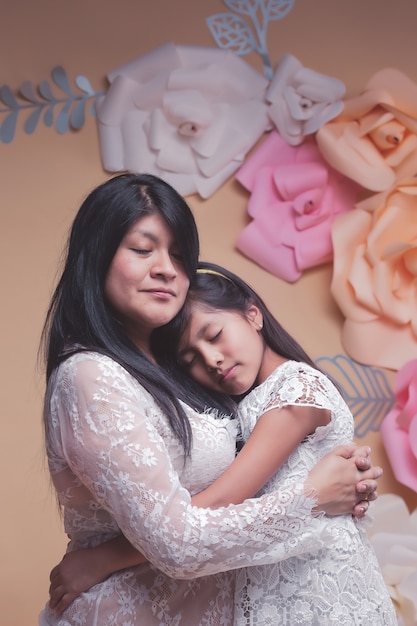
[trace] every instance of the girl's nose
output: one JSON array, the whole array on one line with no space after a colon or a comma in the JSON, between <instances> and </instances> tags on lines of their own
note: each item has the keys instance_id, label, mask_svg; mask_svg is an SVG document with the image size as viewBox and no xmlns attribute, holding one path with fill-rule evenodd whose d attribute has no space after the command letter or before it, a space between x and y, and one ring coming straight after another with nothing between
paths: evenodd
<instances>
[{"instance_id":1,"label":"girl's nose","mask_svg":"<svg viewBox=\"0 0 417 626\"><path fill-rule=\"evenodd\" d=\"M218 350L210 349L206 349L203 359L209 372L216 370L222 362L223 358L221 354Z\"/></svg>"}]
</instances>

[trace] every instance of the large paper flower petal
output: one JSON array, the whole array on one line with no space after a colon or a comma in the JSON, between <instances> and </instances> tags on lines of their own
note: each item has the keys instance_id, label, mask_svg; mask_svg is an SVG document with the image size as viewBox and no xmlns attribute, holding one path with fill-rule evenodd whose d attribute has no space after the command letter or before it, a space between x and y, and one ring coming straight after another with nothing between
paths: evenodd
<instances>
[{"instance_id":1,"label":"large paper flower petal","mask_svg":"<svg viewBox=\"0 0 417 626\"><path fill-rule=\"evenodd\" d=\"M316 137L320 150L330 165L367 189L374 191L388 190L395 182L417 173L417 85L400 71L388 68L377 72L371 79L362 94L345 101L343 112L335 119L319 128Z\"/></svg>"},{"instance_id":2,"label":"large paper flower petal","mask_svg":"<svg viewBox=\"0 0 417 626\"><path fill-rule=\"evenodd\" d=\"M205 199L217 190L240 166L248 151L265 131L269 123L265 98L268 81L233 52L213 48L178 46L168 43L113 71L108 75L110 87L106 95L97 100L97 117L103 166L108 172L127 171L152 173L166 180L184 196L197 192Z\"/></svg>"},{"instance_id":3,"label":"large paper flower petal","mask_svg":"<svg viewBox=\"0 0 417 626\"><path fill-rule=\"evenodd\" d=\"M398 185L386 193L377 194L357 205L356 209L339 217L334 221L332 233L334 254L331 292L346 318L343 329L342 340L346 352L354 359L365 364L397 370L407 361L417 358L417 178L413 178Z\"/></svg>"},{"instance_id":4,"label":"large paper flower petal","mask_svg":"<svg viewBox=\"0 0 417 626\"><path fill-rule=\"evenodd\" d=\"M384 579L391 597L395 605L399 622L404 626L415 626L417 620L417 510L410 514L406 504L400 496L392 494L384 494L371 504L370 513L373 517L374 521L373 525L366 530L376 553Z\"/></svg>"},{"instance_id":5,"label":"large paper flower petal","mask_svg":"<svg viewBox=\"0 0 417 626\"><path fill-rule=\"evenodd\" d=\"M336 216L353 208L357 189L357 185L332 170L322 158L316 146L310 141L298 147L290 146L273 130L265 141L247 160L237 174L237 178L251 193L248 205L248 213L253 219L238 237L236 245L240 251L273 274L289 282L297 281L305 269L330 261L332 257L331 226Z\"/></svg>"},{"instance_id":6,"label":"large paper flower petal","mask_svg":"<svg viewBox=\"0 0 417 626\"><path fill-rule=\"evenodd\" d=\"M381 436L396 479L403 484L417 492L417 358L405 364L397 373L394 382L394 392L396 400L396 405L385 417L381 427Z\"/></svg>"},{"instance_id":7,"label":"large paper flower petal","mask_svg":"<svg viewBox=\"0 0 417 626\"><path fill-rule=\"evenodd\" d=\"M315 133L321 126L340 114L343 109L342 99L345 93L345 86L340 80L321 74L303 66L295 57L289 54L284 54L280 61L267 92L267 99L270 104L269 114L281 136L291 145L299 145L303 141L305 136Z\"/></svg>"}]
</instances>

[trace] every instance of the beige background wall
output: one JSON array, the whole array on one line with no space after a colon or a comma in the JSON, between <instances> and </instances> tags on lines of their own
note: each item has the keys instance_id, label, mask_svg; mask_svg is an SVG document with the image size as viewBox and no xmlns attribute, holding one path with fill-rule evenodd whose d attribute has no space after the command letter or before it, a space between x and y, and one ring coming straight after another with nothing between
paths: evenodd
<instances>
[{"instance_id":1,"label":"beige background wall","mask_svg":"<svg viewBox=\"0 0 417 626\"><path fill-rule=\"evenodd\" d=\"M0 144L1 283L1 439L0 622L6 626L34 626L37 614L47 598L49 569L60 559L66 543L44 465L41 423L42 374L36 363L39 335L67 230L78 206L88 191L109 176L101 167L95 122L90 116L82 130L61 135L41 125L31 137L23 132L23 121L19 121L17 135L10 145ZM117 0L73 0L67 3L48 0L0 0L0 86L7 84L15 92L26 79L35 85L50 77L51 68L62 64L72 82L79 73L89 78L95 90L106 89L105 76L108 71L171 39L177 44L214 45L204 19L226 9L221 0ZM344 80L349 96L359 92L374 72L388 65L399 68L417 82L416 45L417 1L411 0L296 0L293 10L281 21L270 23L268 30L268 48L274 68L285 51L297 56L304 65ZM235 270L255 285L285 326L300 340L313 357L342 353L340 334L342 319L329 294L330 266L311 270L295 285L286 284L234 251L234 241L245 224L246 197L234 181L230 181L206 202L189 196L200 229L203 259L214 260ZM374 460L384 465L385 472L380 491L402 493L413 510L417 505L417 495L396 483L387 464L378 434L365 439L374 449ZM245 59L262 73L260 60L254 53Z\"/></svg>"}]
</instances>

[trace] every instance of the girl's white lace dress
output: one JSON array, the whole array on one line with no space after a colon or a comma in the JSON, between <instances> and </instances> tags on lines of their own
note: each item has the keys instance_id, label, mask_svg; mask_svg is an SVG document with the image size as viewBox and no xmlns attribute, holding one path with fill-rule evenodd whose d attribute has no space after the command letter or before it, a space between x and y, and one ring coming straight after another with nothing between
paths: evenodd
<instances>
[{"instance_id":1,"label":"girl's white lace dress","mask_svg":"<svg viewBox=\"0 0 417 626\"><path fill-rule=\"evenodd\" d=\"M373 550L361 525L350 516L329 517L324 515L319 517L321 525L332 535L332 541L314 554L304 554L272 565L256 566L242 569L237 573L235 624L265 626L287 625L320 626L334 625L389 626L397 624L396 615ZM275 370L268 379L249 393L238 406L244 442L248 438L258 418L268 410L287 405L312 406L331 410L330 424L319 428L296 448L281 468L263 489L262 493L272 492L278 488L284 489L296 482L302 482L319 459L337 445L352 442L354 424L351 412L338 391L326 376L306 364L288 361Z\"/></svg>"},{"instance_id":2,"label":"girl's white lace dress","mask_svg":"<svg viewBox=\"0 0 417 626\"><path fill-rule=\"evenodd\" d=\"M235 427L233 421L208 414L198 414L187 408L193 431L192 456L184 462L181 446L173 435L166 419L151 396L119 365L107 357L92 352L71 356L58 368L48 387L49 414L46 441L50 473L64 511L65 529L70 539L68 550L96 545L122 532L149 559L150 563L121 571L82 594L58 619L46 605L38 623L45 626L230 626L233 622L235 568L274 562L324 546L323 523L310 515L314 500L304 496L302 483L286 481L286 489L219 510L199 509L190 504L190 495L207 487L232 462L235 452ZM259 587L265 590L265 580Z\"/></svg>"}]
</instances>

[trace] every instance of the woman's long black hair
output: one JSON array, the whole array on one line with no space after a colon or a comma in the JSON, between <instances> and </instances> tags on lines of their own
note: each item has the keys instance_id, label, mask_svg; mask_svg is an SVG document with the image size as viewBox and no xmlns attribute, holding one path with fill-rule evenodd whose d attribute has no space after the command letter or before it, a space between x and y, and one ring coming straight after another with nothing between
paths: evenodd
<instances>
[{"instance_id":1,"label":"woman's long black hair","mask_svg":"<svg viewBox=\"0 0 417 626\"><path fill-rule=\"evenodd\" d=\"M114 177L96 188L85 198L73 222L67 246L64 268L50 303L41 338L41 353L46 363L46 381L61 362L76 352L91 350L109 356L125 368L153 397L168 418L173 431L182 443L186 453L190 452L191 430L188 419L178 399L182 399L198 410L204 410L207 404L212 405L211 396L198 391L191 385L183 387L166 372L146 358L129 339L114 315L105 297L104 286L109 267L121 241L130 227L140 218L148 215L157 214L163 218L172 232L183 258L184 269L191 281L194 277L199 253L199 243L197 230L193 214L184 199L169 185L155 176L144 174L124 174ZM49 426L45 418L46 432Z\"/></svg>"},{"instance_id":2,"label":"woman's long black hair","mask_svg":"<svg viewBox=\"0 0 417 626\"><path fill-rule=\"evenodd\" d=\"M235 311L245 315L251 305L255 304L261 311L263 318L263 325L261 333L266 344L276 353L287 359L306 363L320 371L314 362L298 343L281 325L269 310L260 296L244 281L234 273L216 264L207 262L200 262L194 279L190 286L185 305L179 315L167 325L155 331L155 335L158 339L158 343L155 347L155 353L162 352L162 346L166 359L170 359L174 364L178 350L179 341L182 334L188 326L194 304L205 305L214 310L224 310Z\"/></svg>"}]
</instances>

